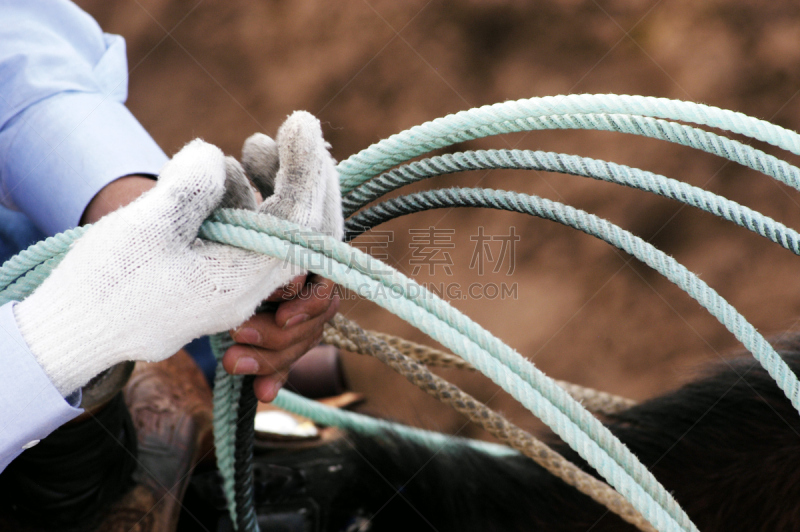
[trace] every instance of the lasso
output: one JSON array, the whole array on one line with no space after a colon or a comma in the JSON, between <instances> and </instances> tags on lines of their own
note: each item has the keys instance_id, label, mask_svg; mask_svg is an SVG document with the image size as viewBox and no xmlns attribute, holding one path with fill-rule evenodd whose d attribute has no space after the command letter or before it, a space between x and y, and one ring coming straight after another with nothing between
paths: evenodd
<instances>
[{"instance_id":1,"label":"lasso","mask_svg":"<svg viewBox=\"0 0 800 532\"><path fill-rule=\"evenodd\" d=\"M354 215L361 208L400 186L445 173L472 169L515 168L538 169L591 177L653 192L702 209L756 232L793 252L800 253L800 234L775 220L707 191L656 174L601 161L560 154L512 150L470 152L434 157L385 171L430 151L470 139L519 131L574 128L608 130L659 138L713 153L757 170L800 190L800 169L742 143L676 121L704 125L748 136L800 155L800 135L746 115L694 103L635 96L597 95L571 95L507 102L450 115L410 129L371 146L339 164L348 241L364 231L397 216L434 208L465 206L511 210L553 220L602 239L648 264L692 296L732 332L765 368L800 412L800 382L782 359L750 323L708 285L669 256L624 229L581 210L535 196L488 189L449 189L428 191L388 200ZM468 318L412 280L349 245L274 217L236 210L219 210L201 226L200 237L284 259L363 294L366 288L371 300L411 323L484 373L543 421L615 488L656 530L673 532L697 530L684 511L636 457L607 429L564 390L531 363ZM252 411L253 396L245 377L229 375L218 365L214 394L214 426L217 457L232 520L239 530L257 530L248 466L252 447L252 419L238 413ZM79 228L42 241L8 261L0 270L0 303L23 299L41 283L85 229ZM328 408L282 389L274 404L322 423L375 434L388 429L432 445L447 445L451 437ZM232 340L226 333L211 339L218 359ZM491 453L511 452L492 444L473 443Z\"/></svg>"}]
</instances>

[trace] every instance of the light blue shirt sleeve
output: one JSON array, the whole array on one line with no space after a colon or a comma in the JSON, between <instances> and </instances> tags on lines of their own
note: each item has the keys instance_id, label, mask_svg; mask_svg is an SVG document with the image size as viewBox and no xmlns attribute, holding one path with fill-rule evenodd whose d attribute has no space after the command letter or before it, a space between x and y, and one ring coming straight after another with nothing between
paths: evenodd
<instances>
[{"instance_id":1,"label":"light blue shirt sleeve","mask_svg":"<svg viewBox=\"0 0 800 532\"><path fill-rule=\"evenodd\" d=\"M77 225L88 203L104 186L118 178L134 174L157 175L167 160L166 156L124 105L127 95L128 74L124 40L118 36L104 34L90 16L67 0L0 0L0 204L25 214L44 234L55 234ZM80 394L67 400L60 395L36 361L18 330L11 303L0 307L0 472L25 449L79 414Z\"/></svg>"},{"instance_id":2,"label":"light blue shirt sleeve","mask_svg":"<svg viewBox=\"0 0 800 532\"><path fill-rule=\"evenodd\" d=\"M113 180L131 174L157 174L168 158L123 104L127 96L128 74L124 40L118 36L104 34L92 18L69 1L58 0L0 0L0 155L0 202L10 208L22 211L46 234L54 234L78 225L83 211L97 192Z\"/></svg>"},{"instance_id":3,"label":"light blue shirt sleeve","mask_svg":"<svg viewBox=\"0 0 800 532\"><path fill-rule=\"evenodd\" d=\"M80 395L70 397L70 401L65 400L57 390L34 358L18 329L13 310L14 301L0 307L0 367L2 371L0 390L0 471L4 470L7 465L26 449L34 445L58 427L79 415L83 410L75 407L80 403Z\"/></svg>"}]
</instances>

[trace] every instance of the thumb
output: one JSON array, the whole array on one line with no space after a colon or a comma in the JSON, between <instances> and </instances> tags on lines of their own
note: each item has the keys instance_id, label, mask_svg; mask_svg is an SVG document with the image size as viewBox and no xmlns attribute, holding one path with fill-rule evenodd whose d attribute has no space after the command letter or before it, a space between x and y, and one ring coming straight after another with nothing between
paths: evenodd
<instances>
[{"instance_id":1,"label":"thumb","mask_svg":"<svg viewBox=\"0 0 800 532\"><path fill-rule=\"evenodd\" d=\"M152 211L158 212L162 222L171 226L177 231L176 237L186 243L192 242L196 236L202 222L210 215L220 202L225 190L226 170L225 157L220 149L197 138L188 144L167 163L159 176L157 185L151 192L149 199Z\"/></svg>"}]
</instances>

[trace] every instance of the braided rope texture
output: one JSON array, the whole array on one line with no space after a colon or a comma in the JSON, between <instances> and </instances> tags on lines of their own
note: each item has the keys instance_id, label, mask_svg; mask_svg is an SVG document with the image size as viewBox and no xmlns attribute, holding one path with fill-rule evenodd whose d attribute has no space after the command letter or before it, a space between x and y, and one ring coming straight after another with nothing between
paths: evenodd
<instances>
[{"instance_id":1,"label":"braided rope texture","mask_svg":"<svg viewBox=\"0 0 800 532\"><path fill-rule=\"evenodd\" d=\"M430 367L440 367L473 371L477 371L474 367L458 356L424 345L413 342L406 339L380 332L368 330L363 333L373 341L382 341L401 354L420 364ZM560 380L554 381L578 401L591 413L603 415L611 415L622 411L634 406L637 402L624 397ZM326 324L323 333L322 342L354 353L365 355L372 354L340 332L338 326Z\"/></svg>"},{"instance_id":2,"label":"braided rope texture","mask_svg":"<svg viewBox=\"0 0 800 532\"><path fill-rule=\"evenodd\" d=\"M373 300L461 355L518 400L549 426L569 444L613 486L631 501L634 506L657 528L668 530L696 530L688 518L671 496L625 446L562 389L521 356L441 300L398 272L390 270L358 250L323 235L301 230L289 222L242 211L219 211L214 221L206 222L201 230L203 238L223 242L236 242L242 247L270 255L286 258L312 272L322 274L347 288L370 287ZM288 249L282 237L302 247ZM261 233L249 228L260 226ZM416 296L410 296L408 286Z\"/></svg>"},{"instance_id":3,"label":"braided rope texture","mask_svg":"<svg viewBox=\"0 0 800 532\"><path fill-rule=\"evenodd\" d=\"M427 393L435 397L483 428L506 444L532 459L549 472L580 491L644 532L656 531L633 506L611 487L578 468L544 443L512 423L451 383L432 373L410 357L403 354L375 335L369 334L356 324L337 314L332 320L333 327L345 338L356 346L357 351L375 357Z\"/></svg>"},{"instance_id":4,"label":"braided rope texture","mask_svg":"<svg viewBox=\"0 0 800 532\"><path fill-rule=\"evenodd\" d=\"M641 251L637 253L634 248L637 246L632 246L631 243L631 238L634 243L635 244L639 244L643 245L646 249L648 245L639 239L638 238L638 243L636 237L632 237L634 236L628 234L626 238L622 240L628 240L628 244L617 244L621 247L630 253L631 253L639 257L639 258L644 260L658 269L663 273L667 273L667 276L680 285L685 286L683 287L689 286L689 288L693 288L685 282L685 278L682 283L681 280L681 275L675 276L673 271L673 275L669 274L669 272L664 272L665 268L661 265L663 267L659 267L659 262L658 260L654 262L652 260L648 261L644 253L641 252ZM716 293L697 279L697 283L700 283L700 287L704 287L708 290L700 294L702 295L701 299L708 299L710 296L713 300L715 296L717 299L721 299ZM736 328L736 327L729 324L728 323L729 328L742 339L743 343L750 346L754 345L752 341L747 341L747 338L742 338L741 334L738 334L742 332ZM656 250L650 246L650 247L654 253L662 262L666 262L667 264L674 265L674 260L670 264L671 259L668 257L663 256L663 254L659 254L658 250ZM364 261L369 259L368 258L363 256L350 261L348 262L351 264L364 264ZM591 216L586 213L582 213L578 216L579 218L582 216L589 217L589 220L595 223L600 223L601 227L603 224L601 220L592 218ZM402 283L393 282L389 282L389 286L391 286L393 290L399 288L401 293L402 291ZM415 320L411 323L417 322L418 323L414 323L425 331L425 324L424 320L420 320L420 321ZM765 347L767 351L771 351L772 350L765 341L764 341L762 337L760 340L763 345L762 347ZM566 207L562 205L562 206L555 207L551 205L551 209L554 208L558 211L565 209L569 212L569 208ZM685 268L681 270L682 266L677 268L673 268L679 272L677 273L684 274ZM790 372L787 374L787 378L796 380L797 379L793 377L795 376ZM636 471L637 467L635 466L630 466L633 467L634 472L634 476L635 475L641 474L641 471ZM698 291L696 289L689 292L693 294L693 296L697 298L697 293ZM370 271L374 272L380 270L374 267L371 271L368 267L365 271ZM657 493L658 488L656 488L651 484L647 486L650 489L655 489ZM614 449L614 451L620 451L624 457L625 454L625 450ZM778 366L779 365L783 363L777 356L777 354L774 355L779 362ZM622 231L621 229L617 228L615 229L617 230L612 229L611 232L613 233L616 231ZM599 236L599 233L595 230L594 232L590 231L586 231L594 234L598 234ZM615 240L619 240L618 235L617 238L612 238L608 240L614 241ZM392 310L402 316L398 311L396 308ZM336 279L338 283L339 282L343 282L344 278L340 279L342 280ZM687 270L685 273L687 274L691 277L693 277ZM726 303L722 305L724 311L725 310L726 310L724 306L728 304ZM717 312L715 313L719 318L720 314L721 313ZM435 336L435 332L429 332L429 334L431 334ZM625 464L626 468L631 464L627 463ZM557 428L553 427L556 432L559 432ZM571 214L575 214L576 210L572 209L573 213ZM388 306L386 307L391 309L391 305L385 305ZM750 333L754 332L754 330L750 331L745 331ZM424 303L427 298L423 298L423 303ZM725 318L724 312L721 318ZM569 437L565 437L565 441L569 439ZM565 221L560 219L557 221L562 221L562 223ZM591 464L591 458L587 458L590 462ZM558 216L552 216L557 219L558 219ZM608 225L610 226L606 226L606 228L611 227L615 227ZM709 303L706 303L706 306L709 307ZM243 217L247 213L242 213ZM441 337L436 339L438 339L442 341ZM248 225L245 221L244 225ZM737 315L739 314L734 312L736 311L732 311ZM547 418L544 422L548 422ZM604 444L608 443L604 441L603 444ZM545 200L544 200L538 199L542 201L547 201ZM645 498L645 503L647 503L646 499ZM295 231L295 234L297 234L297 231ZM308 245L307 241L305 245ZM736 321L735 317L733 321ZM585 224L585 219L584 221L584 226ZM612 448L614 447L612 443ZM585 226L583 229L585 230ZM725 321L724 319L721 321ZM445 342L443 341L443 343L447 343ZM635 457L633 460L635 461ZM638 480L637 478L637 482L638 484ZM623 481L624 485L625 481ZM569 223L568 220L567 223ZM406 281L408 281L407 278ZM522 402L525 403L525 401ZM539 415L539 413L536 414ZM564 437L563 434L562 437Z\"/></svg>"},{"instance_id":5,"label":"braided rope texture","mask_svg":"<svg viewBox=\"0 0 800 532\"><path fill-rule=\"evenodd\" d=\"M772 241L796 254L800 254L800 234L771 218L728 199L694 186L653 173L605 161L556 153L521 150L488 150L484 151L471 151L434 157L400 167L360 185L343 198L343 207L348 215L365 205L407 184L443 174L472 170L511 169L525 169L554 172L592 178L654 193L700 209L732 222ZM373 215L377 208L373 207L349 218L346 223L346 239L350 241L377 224L373 220L380 219L381 214ZM383 204L385 210L392 204Z\"/></svg>"},{"instance_id":6,"label":"braided rope texture","mask_svg":"<svg viewBox=\"0 0 800 532\"><path fill-rule=\"evenodd\" d=\"M452 189L426 191L392 199L368 209L348 221L354 224L374 226L399 216L428 209L479 206L525 213L559 222L601 239L630 254L653 268L677 285L707 309L756 357L773 377L796 408L800 411L800 384L797 378L778 354L747 320L715 291L679 263L650 244L613 224L583 211L538 197L518 193L488 189Z\"/></svg>"},{"instance_id":7,"label":"braided rope texture","mask_svg":"<svg viewBox=\"0 0 800 532\"><path fill-rule=\"evenodd\" d=\"M602 129L603 124L592 121L591 115L610 114L659 118L703 125L741 134L771 144L795 154L800 154L800 135L784 128L740 113L701 104L661 98L606 94L596 95L582 94L534 98L483 106L443 117L412 128L383 140L341 162L338 167L342 180L342 192L346 193L359 184L393 166L434 150L462 142L493 135L538 129L537 118L570 115L587 115L587 126L592 129ZM633 134L644 134L639 128L627 129L623 125L615 131Z\"/></svg>"},{"instance_id":8,"label":"braided rope texture","mask_svg":"<svg viewBox=\"0 0 800 532\"><path fill-rule=\"evenodd\" d=\"M222 489L228 503L229 515L232 523L238 524L238 509L235 503L236 497L235 460L236 432L239 403L238 399L241 395L243 376L236 376L228 374L222 366L221 359L225 351L235 343L228 333L222 333L211 336L210 343L213 353L217 361L213 392L213 432L217 463L217 467L223 479Z\"/></svg>"},{"instance_id":9,"label":"braided rope texture","mask_svg":"<svg viewBox=\"0 0 800 532\"><path fill-rule=\"evenodd\" d=\"M255 418L258 402L253 387L255 375L246 375L242 380L238 408L238 419L236 423L234 457L234 500L236 507L236 529L245 532L258 532L259 528L255 509L254 494L254 475L253 462L255 427Z\"/></svg>"},{"instance_id":10,"label":"braided rope texture","mask_svg":"<svg viewBox=\"0 0 800 532\"><path fill-rule=\"evenodd\" d=\"M654 479L650 482L642 482L641 484L637 476L641 477L644 473L636 466L631 466L631 463L627 462L628 458L625 454L625 450L615 449L611 453L618 455L614 457L618 459L621 452L623 459L623 469L628 470L632 469L632 473L635 477L631 479L627 474L622 474L617 469L615 465L602 463L598 468L604 476L624 494L630 498L633 495L638 495L631 500L635 505L639 505L643 507L644 511L640 510L643 514L652 516L655 521L658 521L654 524L657 528L661 526L667 529L673 529L675 524L673 520L663 514L664 509L660 503L653 500L645 494L641 493L640 489L647 487L649 492L654 489L658 492L657 483ZM227 239L221 237L223 241L227 240L231 242L239 239L239 245L252 249L261 247L260 251L269 253L275 256L279 256L286 257L286 247L285 242L275 237L274 242L268 238L261 241L262 244L272 242L273 246L273 249L268 249L268 246L262 246L254 245L258 239L253 235L239 234L237 238L231 238ZM565 427L556 423L558 417L559 417L558 413L551 410L545 405L543 411L541 406L537 407L529 401L523 401L523 403L528 403L529 408L533 408L538 414L545 414L540 416L553 427L556 432L562 434L566 442L573 440L575 427L569 424ZM267 219L261 221L278 233L293 235L295 239L299 239L301 231L296 228L289 227L287 232L286 227L280 228L282 227L275 228L274 225L281 226L281 221ZM591 444L589 444L589 449L587 452L582 446L579 452L584 449L585 458L591 463L595 464L599 462L598 459L606 453L596 454L600 451ZM219 226L225 225L218 222L207 222L204 226L205 231L210 233L204 236L213 238L214 229L223 229ZM347 261L344 263L357 264L364 264L364 260L368 258L361 256L352 261ZM428 322L424 318L420 320L413 320L412 323L415 322L424 330L428 327L421 326ZM234 233L242 233L242 227L229 226L228 229ZM238 213L227 213L237 217L248 217L252 215L244 212ZM244 223L240 225L259 225L259 220L251 220L247 223ZM446 345L452 346L453 342L451 341L443 341L445 338L436 338ZM604 447L608 445L608 442L602 438L598 438L599 443ZM321 235L316 235L312 240L319 242ZM559 410L565 410L570 413L574 412L574 410L564 409L559 408ZM436 332L428 330L429 333L436 337ZM341 280L333 279L341 282L345 281L345 276L342 276ZM630 482L632 479L637 486L631 486ZM291 255L299 258L300 252ZM606 459L599 460L602 462L606 461L609 455L606 455ZM536 392L533 397L540 397ZM635 458L631 457L631 458L635 464L636 462ZM649 473L644 472L645 479ZM403 285L396 284L392 285L396 287ZM595 436L590 434L590 438L594 439ZM391 309L390 304L386 307ZM550 401L544 400L545 404ZM326 244L333 244L330 241ZM363 280L369 279L366 276ZM577 439L582 439L579 435ZM220 217L225 218L224 214ZM569 434L564 434L565 432L569 432ZM615 458L614 463L618 461ZM245 245L241 243L245 241ZM307 241L305 245L309 245ZM373 267L372 271L376 271ZM571 445L575 445L574 441ZM338 242L333 242L338 245ZM367 271L370 271L368 266ZM473 349L475 347L469 346ZM556 419L553 418L554 414ZM514 380L512 376L511 380ZM525 374L524 370L522 373ZM351 268L351 273L353 273ZM549 392L550 390L545 390ZM614 447L612 443L612 448Z\"/></svg>"},{"instance_id":11,"label":"braided rope texture","mask_svg":"<svg viewBox=\"0 0 800 532\"><path fill-rule=\"evenodd\" d=\"M421 329L502 386L553 429L626 498L651 525L659 531L697 530L675 501L626 448L562 388L497 339L412 281L356 250L273 217L244 212L220 211L200 229L202 237L288 260L350 288L363 285L372 290L371 299ZM661 138L725 156L797 188L797 169L739 143L667 120L698 124L742 134L800 155L799 134L742 114L694 103L637 96L595 95L568 95L496 104L447 116L397 134L338 164L344 194L391 167L438 148L489 135L537 129L560 128L602 129ZM754 354L798 409L798 380L763 338L739 313L699 278L653 247L615 225L576 209L540 198L499 191L453 190L407 196L369 223L397 215L456 203L525 212L580 229L619 247L659 271L707 308ZM591 164L562 155L541 159L556 169L641 188L696 205L736 222L796 252L797 234L770 219L719 200L698 189L604 163ZM0 289L6 301L25 298L52 270L81 230L52 238L27 250L0 269ZM233 499L233 449L241 379L218 372L219 395L215 389L215 431L226 496ZM320 411L297 397L281 392L277 402L301 410ZM373 431L380 423L346 415L338 417L342 424ZM218 337L211 342L219 356L231 338ZM437 440L434 435L408 428L407 432L420 439ZM363 200L353 195L347 209L362 208ZM233 523L237 523L235 507L229 506ZM479 164L494 164L487 158Z\"/></svg>"}]
</instances>

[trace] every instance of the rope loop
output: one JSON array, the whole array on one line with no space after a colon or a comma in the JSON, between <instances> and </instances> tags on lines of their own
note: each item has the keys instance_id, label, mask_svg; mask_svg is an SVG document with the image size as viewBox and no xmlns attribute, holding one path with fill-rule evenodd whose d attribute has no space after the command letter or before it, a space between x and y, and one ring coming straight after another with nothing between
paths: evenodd
<instances>
[{"instance_id":1,"label":"rope loop","mask_svg":"<svg viewBox=\"0 0 800 532\"><path fill-rule=\"evenodd\" d=\"M656 174L608 162L561 154L515 150L489 150L437 156L388 170L435 149L495 134L548 129L593 129L634 134L668 141L713 153L766 174L800 191L800 168L744 144L687 124L707 126L755 138L800 155L800 134L746 115L700 104L640 96L594 95L567 95L507 102L465 111L428 122L378 142L339 164L345 213L348 217L394 189L423 179L456 171L498 168L536 169L589 177L655 193L697 207L746 228L796 253L800 253L800 234L770 218L713 193ZM624 504L611 491L600 488L610 505L622 510L640 529L664 532L693 532L697 529L675 500L624 445L564 388L541 372L533 364L458 311L401 273L344 243L277 218L246 211L220 209L202 225L199 237L287 260L361 294L425 332L511 394L582 456L630 505ZM601 239L638 258L680 287L716 317L764 366L796 408L800 411L800 382L777 353L748 321L702 280L667 255L628 231L586 212L539 197L499 190L453 188L412 194L385 201L351 216L346 223L348 240L391 218L429 209L459 206L494 208L524 213L564 224ZM237 420L252 416L252 396L243 393L243 377L228 375L218 364L214 394L214 427L216 450L231 519L238 530L257 530L247 465L252 430L236 430ZM45 240L14 257L0 269L0 303L26 298L47 276L86 229L79 228ZM320 422L378 435L390 430L436 447L450 444L452 437L327 408L282 390L274 404ZM469 444L498 457L516 452L506 447L473 441ZM212 337L212 347L218 359L233 342L227 333ZM374 351L387 360L402 360L392 346L381 340ZM340 322L341 328L353 333L349 341L364 344L360 331ZM435 388L455 395L447 384L437 382ZM512 426L502 425L508 434L517 434Z\"/></svg>"},{"instance_id":2,"label":"rope loop","mask_svg":"<svg viewBox=\"0 0 800 532\"><path fill-rule=\"evenodd\" d=\"M621 114L633 117L649 117L704 125L736 133L771 144L800 156L800 135L777 125L739 113L697 103L651 97L605 94L596 95L582 94L525 99L480 107L439 118L394 135L373 145L341 162L338 167L342 180L342 192L346 193L356 186L393 166L434 150L462 142L492 135L549 128L539 127L538 118L571 115ZM643 130L629 130L621 128L616 131L643 135Z\"/></svg>"}]
</instances>

